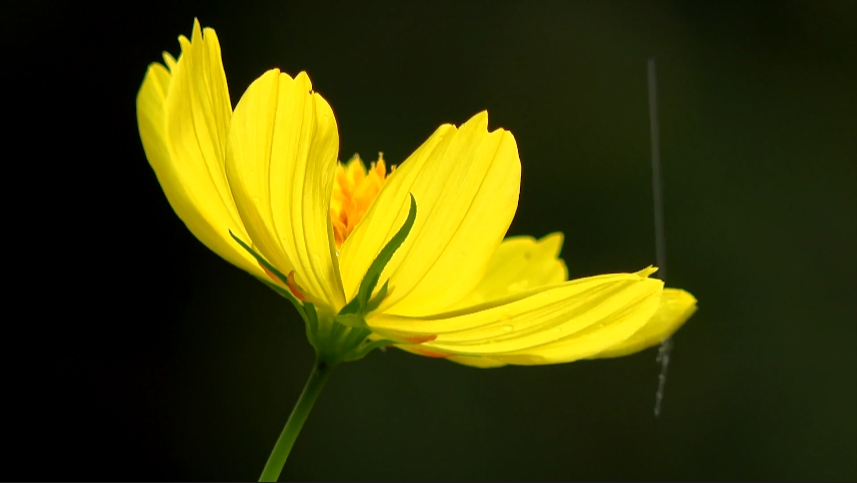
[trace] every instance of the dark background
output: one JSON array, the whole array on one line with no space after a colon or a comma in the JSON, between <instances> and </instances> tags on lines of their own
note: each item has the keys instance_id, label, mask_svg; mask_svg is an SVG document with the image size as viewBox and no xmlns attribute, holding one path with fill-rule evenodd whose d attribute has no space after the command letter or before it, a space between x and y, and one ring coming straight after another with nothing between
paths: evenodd
<instances>
[{"instance_id":1,"label":"dark background","mask_svg":"<svg viewBox=\"0 0 857 483\"><path fill-rule=\"evenodd\" d=\"M479 370L392 350L337 369L301 434L281 478L325 480L844 480L857 478L857 4L850 0L771 2L662 2L589 0L561 2L254 2L93 4L32 1L3 6L5 130L7 275L19 287L8 294L7 331L3 338L6 412L2 435L14 448L2 453L2 479L71 480L256 480L309 372L313 355L298 318L287 302L198 243L171 210L144 155L137 132L134 100L146 68L164 49L178 55L178 34L190 35L193 17L218 31L233 104L251 81L273 66L293 74L305 69L338 116L342 158L384 151L386 160L398 164L442 122L459 123L488 108L491 128L505 127L517 138L523 167L521 201L509 234L565 233L564 257L572 277L639 269L655 261L645 60L652 55L658 62L670 285L689 289L699 300L699 311L677 335L661 418L652 416L658 369L654 349L624 358L547 366Z\"/></svg>"}]
</instances>

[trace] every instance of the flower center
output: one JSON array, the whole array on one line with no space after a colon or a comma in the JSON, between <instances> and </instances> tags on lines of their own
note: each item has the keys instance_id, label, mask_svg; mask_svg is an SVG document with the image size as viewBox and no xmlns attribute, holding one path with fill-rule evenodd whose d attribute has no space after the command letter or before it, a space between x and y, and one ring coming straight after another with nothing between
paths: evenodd
<instances>
[{"instance_id":1,"label":"flower center","mask_svg":"<svg viewBox=\"0 0 857 483\"><path fill-rule=\"evenodd\" d=\"M330 211L336 245L339 249L363 217L374 199L384 185L388 176L395 170L395 166L391 167L389 175L383 158L383 153L379 153L377 162L371 163L370 168L367 170L359 156L355 155L345 164L337 163L334 184L331 200Z\"/></svg>"}]
</instances>

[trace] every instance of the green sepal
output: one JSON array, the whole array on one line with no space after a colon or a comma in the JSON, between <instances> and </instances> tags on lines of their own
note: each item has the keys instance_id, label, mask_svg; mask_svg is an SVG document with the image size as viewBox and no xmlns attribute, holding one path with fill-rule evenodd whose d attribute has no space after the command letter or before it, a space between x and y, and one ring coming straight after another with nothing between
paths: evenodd
<instances>
[{"instance_id":1,"label":"green sepal","mask_svg":"<svg viewBox=\"0 0 857 483\"><path fill-rule=\"evenodd\" d=\"M353 299L341 309L339 313L340 315L359 314L361 310L360 304L359 303L359 299L356 297Z\"/></svg>"},{"instance_id":2,"label":"green sepal","mask_svg":"<svg viewBox=\"0 0 857 483\"><path fill-rule=\"evenodd\" d=\"M336 315L334 319L337 322L345 326L356 328L368 328L368 326L364 319L360 315L356 314L343 314L339 313L341 314Z\"/></svg>"},{"instance_id":3,"label":"green sepal","mask_svg":"<svg viewBox=\"0 0 857 483\"><path fill-rule=\"evenodd\" d=\"M359 305L359 299L356 297L340 310L337 320L346 325L358 327L357 326L363 327L366 326L363 316L376 309L381 303L387 295L389 280L387 280L378 292L378 294L365 305L362 309Z\"/></svg>"},{"instance_id":4,"label":"green sepal","mask_svg":"<svg viewBox=\"0 0 857 483\"><path fill-rule=\"evenodd\" d=\"M385 282L376 297L370 300L372 294L384 269L400 246L404 243L414 224L417 212L417 205L413 195L409 193L410 199L409 212L404 224L382 249L370 265L359 286L357 296L340 310L338 317L355 316L362 321L363 317L380 305L387 293L389 280ZM349 317L350 323L358 323L353 317Z\"/></svg>"},{"instance_id":5,"label":"green sepal","mask_svg":"<svg viewBox=\"0 0 857 483\"><path fill-rule=\"evenodd\" d=\"M410 201L409 212L405 223L383 248L370 266L361 282L357 295L361 307L366 307L384 269L400 246L403 244L414 224L417 212L417 206L413 195L409 193Z\"/></svg>"},{"instance_id":6,"label":"green sepal","mask_svg":"<svg viewBox=\"0 0 857 483\"><path fill-rule=\"evenodd\" d=\"M316 350L317 359L324 362L329 365L335 365L342 362L356 360L363 357L358 355L363 353L366 344L365 342L371 334L371 330L367 328L359 328L349 327L339 323L334 322L330 328L330 331L326 337L316 339L311 341Z\"/></svg>"},{"instance_id":7,"label":"green sepal","mask_svg":"<svg viewBox=\"0 0 857 483\"><path fill-rule=\"evenodd\" d=\"M312 303L304 303L305 311L309 323L317 326L318 322L318 317L316 309Z\"/></svg>"},{"instance_id":8,"label":"green sepal","mask_svg":"<svg viewBox=\"0 0 857 483\"><path fill-rule=\"evenodd\" d=\"M364 345L346 356L346 358L342 360L346 362L355 361L361 359L370 353L372 350L396 343L395 341L387 339L377 341L373 342L368 342Z\"/></svg>"},{"instance_id":9,"label":"green sepal","mask_svg":"<svg viewBox=\"0 0 857 483\"><path fill-rule=\"evenodd\" d=\"M287 277L283 274L260 255L255 252L252 248L235 235L230 230L229 234L240 246L252 256L264 267L280 279L283 283L287 283ZM307 316L304 309L304 305L289 291L270 282L261 278L255 277L264 283L276 292L290 301L298 311L302 318L306 319Z\"/></svg>"},{"instance_id":10,"label":"green sepal","mask_svg":"<svg viewBox=\"0 0 857 483\"><path fill-rule=\"evenodd\" d=\"M371 342L368 338L372 333L365 320L366 314L378 308L388 293L389 287L389 279L384 284L373 299L371 295L378 283L382 272L398 249L405 241L415 223L417 207L414 196L410 193L410 203L408 215L403 225L382 249L372 263L363 278L354 299L344 306L332 321L325 316L326 322L320 322L318 313L312 303L299 301L291 292L269 281L259 278L264 283L293 304L305 322L307 336L316 351L317 358L329 365L335 365L341 362L360 360L373 350L397 342L387 339ZM265 268L283 282L289 279L249 246L230 231L230 236Z\"/></svg>"},{"instance_id":11,"label":"green sepal","mask_svg":"<svg viewBox=\"0 0 857 483\"><path fill-rule=\"evenodd\" d=\"M278 294L285 298L289 300L296 309L301 317L306 321L306 314L303 305L287 290L267 280L258 277L255 278L270 288Z\"/></svg>"},{"instance_id":12,"label":"green sepal","mask_svg":"<svg viewBox=\"0 0 857 483\"><path fill-rule=\"evenodd\" d=\"M352 329L348 334L343 342L343 346L348 347L358 348L371 334L371 330L367 328L365 329ZM353 348L345 357L350 353L355 352Z\"/></svg>"},{"instance_id":13,"label":"green sepal","mask_svg":"<svg viewBox=\"0 0 857 483\"><path fill-rule=\"evenodd\" d=\"M387 280L382 286L377 295L372 299L368 302L365 308L365 312L368 313L373 311L378 308L378 307L387 295L388 289L389 280Z\"/></svg>"}]
</instances>

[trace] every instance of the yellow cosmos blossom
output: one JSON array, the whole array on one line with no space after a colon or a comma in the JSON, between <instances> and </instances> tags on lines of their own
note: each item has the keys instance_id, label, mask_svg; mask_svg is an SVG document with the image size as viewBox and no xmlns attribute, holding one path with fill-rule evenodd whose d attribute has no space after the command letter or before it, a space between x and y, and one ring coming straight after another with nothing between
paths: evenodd
<instances>
[{"instance_id":1,"label":"yellow cosmos blossom","mask_svg":"<svg viewBox=\"0 0 857 483\"><path fill-rule=\"evenodd\" d=\"M221 257L263 281L293 303L306 324L307 334L316 351L316 363L305 388L271 454L260 480L276 481L310 409L336 364L359 359L375 348L390 344L419 355L441 358L476 367L562 363L581 359L626 355L660 343L681 326L697 307L694 297L683 290L664 288L661 280L649 278L656 268L569 280L566 266L559 256L563 238L558 232L537 240L530 237L504 238L517 208L521 166L514 136L501 128L489 133L487 112L479 113L460 126L442 125L396 169L389 168L381 155L368 169L356 155L346 164L338 163L338 132L333 112L302 71L294 78L274 68L249 85L233 112L216 33L195 21L191 40L180 36L181 54L177 60L165 53L164 64L150 64L137 98L138 125L145 153L173 209L197 238Z\"/></svg>"},{"instance_id":2,"label":"yellow cosmos blossom","mask_svg":"<svg viewBox=\"0 0 857 483\"><path fill-rule=\"evenodd\" d=\"M304 310L311 306L319 338L340 324L367 329L363 344L378 340L421 355L444 358L476 367L562 363L580 359L625 355L657 344L672 334L695 310L696 300L686 291L663 288L662 281L649 277L656 269L567 280L567 270L559 255L563 236L557 232L538 240L528 237L504 238L517 208L521 166L514 136L503 128L488 132L488 113L479 113L460 126L442 125L395 170L388 170L381 155L368 171L359 157L344 165L337 162L339 141L334 113L303 71L294 78L274 68L249 85L233 112L215 31L195 24L191 39L180 37L181 54L176 61L165 53L165 65L154 63L149 67L137 99L138 124L145 152L172 207L200 242L231 263L280 289ZM373 263L414 210L416 215L403 241L387 261L370 296L374 301L370 311L362 306L350 324L337 317L354 300Z\"/></svg>"}]
</instances>

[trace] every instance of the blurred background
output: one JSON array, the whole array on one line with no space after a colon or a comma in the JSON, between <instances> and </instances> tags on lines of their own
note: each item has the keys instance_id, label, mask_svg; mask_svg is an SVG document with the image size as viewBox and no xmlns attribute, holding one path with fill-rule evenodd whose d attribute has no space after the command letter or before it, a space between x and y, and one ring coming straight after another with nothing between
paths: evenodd
<instances>
[{"instance_id":1,"label":"blurred background","mask_svg":"<svg viewBox=\"0 0 857 483\"><path fill-rule=\"evenodd\" d=\"M147 66L166 50L178 55L178 34L190 35L194 17L218 32L233 105L254 79L273 66L292 74L306 70L335 111L340 132L340 160L357 153L399 164L443 122L459 124L486 108L491 128L503 127L515 134L522 162L521 199L509 235L565 232L563 255L572 277L638 269L655 262L645 60L657 59L669 285L687 289L699 299L699 311L675 337L662 415L652 415L658 374L655 349L620 359L480 370L390 350L338 368L309 418L282 475L290 480L857 480L857 53L857 3L849 0L761 2L678 1L242 2L144 2L107 5L33 1L4 4L2 18L6 112L7 197L21 189L6 210L16 235L32 251L10 251L8 264L23 291L9 305L25 302L23 315L9 315L4 345L8 409L2 435L15 446L2 456L3 479L70 480L256 480L305 382L314 358L299 318L285 300L204 248L174 215L145 157L137 131L134 101Z\"/></svg>"}]
</instances>

